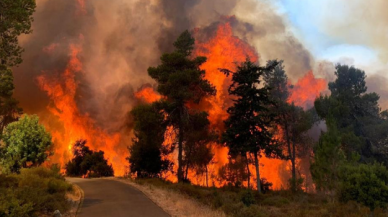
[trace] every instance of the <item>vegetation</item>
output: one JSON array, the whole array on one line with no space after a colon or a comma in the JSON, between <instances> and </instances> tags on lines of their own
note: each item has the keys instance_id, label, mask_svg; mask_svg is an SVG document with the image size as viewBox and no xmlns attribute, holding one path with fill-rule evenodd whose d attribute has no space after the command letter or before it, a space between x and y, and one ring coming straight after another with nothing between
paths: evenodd
<instances>
[{"instance_id":1,"label":"vegetation","mask_svg":"<svg viewBox=\"0 0 388 217\"><path fill-rule=\"evenodd\" d=\"M190 58L194 45L194 39L188 31L184 31L174 43L175 51L171 53L166 53L161 56L161 64L156 67L151 67L148 69L148 73L158 84L157 91L166 98L163 104L164 105L163 110L166 114L168 126L174 127L175 128L178 140L178 172L177 176L179 182L184 181L183 164L183 145L185 141L185 128L190 125L189 114L193 112L186 104L191 103L198 104L204 97L215 94L215 88L204 78L205 72L199 68L206 61L206 57L196 57L193 59Z\"/></svg>"},{"instance_id":2,"label":"vegetation","mask_svg":"<svg viewBox=\"0 0 388 217\"><path fill-rule=\"evenodd\" d=\"M31 24L33 20L32 14L35 12L36 5L35 0L2 0L2 3L0 5L0 49L0 64L6 66L10 67L15 66L21 63L22 61L21 55L24 49L20 47L18 41L18 36L22 34L28 34L32 32L31 28Z\"/></svg>"},{"instance_id":3,"label":"vegetation","mask_svg":"<svg viewBox=\"0 0 388 217\"><path fill-rule=\"evenodd\" d=\"M50 169L39 167L27 169L21 169L20 174L4 175L0 175L0 216L9 217L33 217L42 216L42 214L47 214L51 215L56 209L63 213L69 209L69 204L65 193L72 191L72 185L66 182L64 178L60 175L58 166L54 166Z\"/></svg>"},{"instance_id":4,"label":"vegetation","mask_svg":"<svg viewBox=\"0 0 388 217\"><path fill-rule=\"evenodd\" d=\"M265 194L261 194L256 191L249 190L237 187L226 186L219 188L209 188L191 185L184 183L180 183L176 184L158 179L138 179L134 181L141 185L151 186L152 189L158 188L176 192L195 200L205 205L210 206L214 209L223 211L226 215L236 217L255 217L259 216L268 217L272 216L281 217L293 216L302 217L314 216L319 217L331 216L336 217L360 217L369 216L369 208L363 205L351 201L347 202L333 201L332 198L319 194L309 194L301 192L294 193L286 190L276 191L270 191ZM380 208L376 208L373 212L373 216L378 217L386 216L386 212Z\"/></svg>"},{"instance_id":5,"label":"vegetation","mask_svg":"<svg viewBox=\"0 0 388 217\"><path fill-rule=\"evenodd\" d=\"M67 176L77 176L100 177L113 176L114 172L112 166L108 164L107 160L104 157L104 152L102 151L95 152L91 150L86 146L87 140L78 140L73 146L73 159L65 165L66 171Z\"/></svg>"},{"instance_id":6,"label":"vegetation","mask_svg":"<svg viewBox=\"0 0 388 217\"><path fill-rule=\"evenodd\" d=\"M387 146L388 131L386 130L388 126L388 121L385 116L386 111L381 112L378 102L379 98L378 93L367 93L367 88L365 80L366 76L364 71L345 65L337 65L335 73L337 79L333 82L329 83L330 96L322 96L315 101L315 107L320 118L326 120L331 117L335 119L337 127L341 136L341 148L349 159L354 153L360 154L360 162L365 163L371 163L376 160L387 165L388 161L386 153L388 153Z\"/></svg>"},{"instance_id":7,"label":"vegetation","mask_svg":"<svg viewBox=\"0 0 388 217\"><path fill-rule=\"evenodd\" d=\"M160 103L151 105L140 105L132 110L131 113L134 119L134 132L136 137L133 141L133 145L129 147L131 155L128 159L130 164L130 172L141 178L160 177L161 173L169 169L171 162L162 159L162 154L166 155L170 150L164 150L162 144L164 141L164 133L166 129L166 124L164 118L163 112L159 109Z\"/></svg>"},{"instance_id":8,"label":"vegetation","mask_svg":"<svg viewBox=\"0 0 388 217\"><path fill-rule=\"evenodd\" d=\"M13 80L13 75L11 70L4 65L0 65L0 135L1 135L5 127L6 126L11 123L17 120L20 115L21 115L22 111L22 109L18 107L18 102L17 100L13 98L14 87Z\"/></svg>"},{"instance_id":9,"label":"vegetation","mask_svg":"<svg viewBox=\"0 0 388 217\"><path fill-rule=\"evenodd\" d=\"M340 167L345 163L345 155L341 148L341 138L338 131L334 120L331 118L326 121L328 131L322 134L317 145L314 150L314 162L312 162L310 169L316 185L316 189L325 192L332 192L338 188L339 180L340 172L341 174Z\"/></svg>"},{"instance_id":10,"label":"vegetation","mask_svg":"<svg viewBox=\"0 0 388 217\"><path fill-rule=\"evenodd\" d=\"M293 89L289 84L288 78L284 69L283 61L269 61L267 65L276 65L264 75L265 86L269 91L269 96L272 102L273 102L270 108L274 116L274 125L272 128L276 130L278 134L282 135L284 139L277 141L285 152L283 157L291 162L291 174L290 187L292 191L298 190L298 183L301 177L297 177L296 168L296 163L297 157L303 157L308 154L311 146L311 139L305 134L313 126L313 120L311 112L304 111L303 108L297 106L289 102L289 89Z\"/></svg>"},{"instance_id":11,"label":"vegetation","mask_svg":"<svg viewBox=\"0 0 388 217\"><path fill-rule=\"evenodd\" d=\"M50 168L37 167L47 161L52 147L51 134L47 132L43 126L39 124L39 118L35 115L25 115L19 119L22 114L22 109L18 107L18 101L13 98L14 89L13 76L11 68L19 65L22 61L23 48L20 47L18 39L21 34L27 34L31 33L32 14L34 13L36 5L35 0L2 0L0 4L0 140L0 217L30 217L51 215L56 210L65 213L70 207L66 194L72 190L72 185L66 182L64 178L60 173L60 169L56 164Z\"/></svg>"},{"instance_id":12,"label":"vegetation","mask_svg":"<svg viewBox=\"0 0 388 217\"><path fill-rule=\"evenodd\" d=\"M368 207L373 211L377 208L386 208L388 203L388 172L387 168L383 165L376 163L372 164L364 164L354 165L350 164L342 166L342 168L339 176L340 180L340 185L338 193L339 199L341 202L356 201L363 204Z\"/></svg>"},{"instance_id":13,"label":"vegetation","mask_svg":"<svg viewBox=\"0 0 388 217\"><path fill-rule=\"evenodd\" d=\"M42 164L48 157L51 153L50 151L52 147L51 134L47 132L43 125L39 125L39 118L36 116L32 116L24 115L19 121L9 124L5 129L2 137L3 143L0 147L0 155L1 159L0 162L4 173L17 172L22 168L36 167Z\"/></svg>"},{"instance_id":14,"label":"vegetation","mask_svg":"<svg viewBox=\"0 0 388 217\"><path fill-rule=\"evenodd\" d=\"M257 189L261 193L259 166L259 159L262 152L271 157L281 156L281 151L273 138L270 128L274 117L269 112L268 105L272 104L269 95L269 89L266 87L258 88L262 82L262 78L265 73L271 70L276 65L271 65L267 67L261 67L248 60L237 67L237 71L233 73L231 86L229 88L229 94L236 97L234 105L228 109L229 118L225 122L226 130L222 136L222 142L228 146L230 155L235 156L240 154L248 160L248 155L254 155L257 180ZM248 176L248 184L250 179L249 167L247 162ZM227 70L221 70L228 75L233 72Z\"/></svg>"},{"instance_id":15,"label":"vegetation","mask_svg":"<svg viewBox=\"0 0 388 217\"><path fill-rule=\"evenodd\" d=\"M21 55L23 50L18 43L18 37L22 34L27 34L31 33L31 23L33 20L32 15L35 10L36 5L35 0L2 0L0 7L0 135L7 124L17 120L23 111L18 106L18 101L13 98L14 85L13 82L13 75L10 67L19 65L22 61Z\"/></svg>"},{"instance_id":16,"label":"vegetation","mask_svg":"<svg viewBox=\"0 0 388 217\"><path fill-rule=\"evenodd\" d=\"M161 173L172 172L171 163L162 160L178 146L178 182L189 181L189 170L200 176L206 175L206 186L208 186L208 165L213 162L212 146L217 143L227 146L229 151L229 162L219 168L217 180L225 184L220 189L200 187L182 184L173 184L161 181L139 180L139 182L149 182L160 187L177 190L217 209L222 209L227 215L236 216L362 216L369 213L386 214L387 198L388 128L388 111L381 111L378 102L379 96L375 93L367 93L364 71L344 65L337 65L335 73L336 79L328 85L331 95L318 97L315 101L314 107L307 110L294 104L290 99L290 92L293 88L288 79L282 61L273 60L262 66L248 60L237 65L235 73L225 68L220 71L231 77L231 84L228 90L233 103L227 110L229 115L221 132L215 132L208 119L208 114L195 104L215 93L214 87L204 78L204 71L199 68L207 59L203 57L192 57L194 40L186 30L177 40L174 52L161 55L161 66L148 68L149 75L157 81L159 93L163 96L162 100L149 105L139 105L132 110L131 114L135 124L135 137L133 146L129 148L131 155L128 159L131 165L131 171L138 178L163 177ZM290 191L271 191L272 184L260 177L260 159L262 155L290 160ZM303 192L302 185L304 181L297 168L297 160L302 158L311 160L310 171L317 191L314 195ZM315 122L325 123L327 128L320 136L316 145L308 135ZM250 164L256 167L256 186L250 184L251 177ZM172 129L174 136L168 139L166 133ZM166 141L170 141L172 149L166 151ZM257 187L258 192L250 191L251 186Z\"/></svg>"}]
</instances>

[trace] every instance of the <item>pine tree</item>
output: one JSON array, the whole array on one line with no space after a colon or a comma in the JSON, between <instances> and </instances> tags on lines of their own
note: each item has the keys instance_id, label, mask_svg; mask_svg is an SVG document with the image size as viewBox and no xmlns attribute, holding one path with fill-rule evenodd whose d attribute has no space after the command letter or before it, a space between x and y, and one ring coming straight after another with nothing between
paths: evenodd
<instances>
[{"instance_id":1,"label":"pine tree","mask_svg":"<svg viewBox=\"0 0 388 217\"><path fill-rule=\"evenodd\" d=\"M200 69L201 65L206 62L206 57L199 56L194 58L191 57L192 51L194 47L194 39L186 29L178 38L174 44L175 50L171 53L166 53L161 56L161 64L156 67L151 67L147 70L150 76L157 81L158 85L157 91L166 98L166 102L167 106L163 109L167 114L170 125L174 127L177 131L178 143L178 181L180 182L184 180L183 166L183 148L185 137L185 128L189 123L189 109L187 106L188 102L197 104L206 96L214 95L216 90L204 77L205 75L205 71Z\"/></svg>"},{"instance_id":2,"label":"pine tree","mask_svg":"<svg viewBox=\"0 0 388 217\"><path fill-rule=\"evenodd\" d=\"M269 97L269 89L266 87L261 87L262 81L264 74L273 69L274 65L266 67L261 67L253 63L249 59L237 67L237 71L233 72L223 69L222 71L228 75L232 73L232 84L229 88L229 94L235 97L233 106L227 109L229 117L225 122L226 130L222 136L222 141L228 147L231 155L241 154L243 157L251 154L254 156L257 179L257 189L261 193L259 163L259 159L263 151L269 157L281 156L281 151L275 142L271 130L272 122L274 118L268 110L270 104L272 103Z\"/></svg>"}]
</instances>

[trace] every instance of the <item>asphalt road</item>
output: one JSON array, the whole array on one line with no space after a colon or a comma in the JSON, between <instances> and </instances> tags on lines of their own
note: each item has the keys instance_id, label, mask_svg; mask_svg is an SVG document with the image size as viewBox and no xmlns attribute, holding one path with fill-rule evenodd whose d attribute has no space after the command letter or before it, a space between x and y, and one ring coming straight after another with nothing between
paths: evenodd
<instances>
[{"instance_id":1,"label":"asphalt road","mask_svg":"<svg viewBox=\"0 0 388 217\"><path fill-rule=\"evenodd\" d=\"M84 201L77 217L168 217L170 216L140 191L130 185L117 181L109 179L93 179L71 178L67 178L67 180L81 187L84 192Z\"/></svg>"}]
</instances>

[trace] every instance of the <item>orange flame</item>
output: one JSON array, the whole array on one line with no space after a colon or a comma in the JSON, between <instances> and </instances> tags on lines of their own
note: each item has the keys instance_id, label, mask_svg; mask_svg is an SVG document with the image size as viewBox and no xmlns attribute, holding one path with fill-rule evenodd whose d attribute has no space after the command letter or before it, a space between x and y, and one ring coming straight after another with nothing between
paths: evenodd
<instances>
[{"instance_id":1,"label":"orange flame","mask_svg":"<svg viewBox=\"0 0 388 217\"><path fill-rule=\"evenodd\" d=\"M313 72L309 71L303 78L299 79L292 89L290 89L289 103L293 102L295 105L303 107L305 109L310 108L312 107L315 100L327 87L327 81L324 79L315 78Z\"/></svg>"},{"instance_id":2,"label":"orange flame","mask_svg":"<svg viewBox=\"0 0 388 217\"><path fill-rule=\"evenodd\" d=\"M135 93L135 97L147 103L151 103L157 101L161 99L161 95L155 91L152 87L145 87Z\"/></svg>"},{"instance_id":3,"label":"orange flame","mask_svg":"<svg viewBox=\"0 0 388 217\"><path fill-rule=\"evenodd\" d=\"M126 162L125 158L127 151L125 147L119 146L120 138L119 134L110 135L100 128L96 126L95 122L90 118L88 114L81 114L78 108L75 100L78 84L75 78L75 74L82 72L82 63L78 57L82 50L80 45L70 45L70 58L66 68L59 78L55 78L44 75L38 77L37 80L40 88L46 92L52 102L47 108L53 115L57 117L63 127L58 127L47 121L45 125L52 133L55 146L54 149L55 153L53 159L53 163L60 163L63 167L72 157L72 146L78 139L86 139L90 147L95 150L103 150L108 160L113 166L116 175L124 175Z\"/></svg>"},{"instance_id":4,"label":"orange flame","mask_svg":"<svg viewBox=\"0 0 388 217\"><path fill-rule=\"evenodd\" d=\"M205 77L216 87L217 93L215 97L211 97L201 104L201 107L209 113L209 119L213 127L222 132L224 127L223 121L228 118L227 108L231 106L233 102L228 93L228 88L231 83L231 78L225 76L221 71L220 73L219 68L226 68L232 70L236 70L236 63L240 63L244 61L248 58L253 62L257 62L258 56L255 49L237 37L233 35L232 28L228 20L224 23L219 25L218 29L214 37L202 44L198 43L196 45L195 55L207 57L207 62L200 67L207 72ZM264 178L273 183L273 188L278 189L286 185L279 173L284 166L285 162L281 160L269 159L263 156L260 160L261 177ZM224 147L215 147L215 161L216 163L212 169L213 173L218 173L219 168L228 162L228 149ZM254 169L252 166L251 171L254 175ZM219 185L225 184L221 182L217 184Z\"/></svg>"},{"instance_id":5,"label":"orange flame","mask_svg":"<svg viewBox=\"0 0 388 217\"><path fill-rule=\"evenodd\" d=\"M203 43L196 41L196 46L193 56L206 56L208 61L200 67L206 71L205 78L211 82L215 87L217 91L216 96L207 98L198 106L190 104L189 107L198 107L208 112L210 122L212 127L220 132L224 131L224 125L223 121L228 118L227 108L234 104L228 93L228 88L231 83L231 78L224 75L218 68L226 68L232 70L236 70L236 63L240 63L244 61L248 58L255 63L259 59L255 49L237 37L233 35L232 28L227 18L225 22L221 23L213 36ZM300 106L307 107L312 104L314 100L326 87L326 81L322 79L316 79L310 71L304 78L300 79L291 91L290 101ZM288 179L291 177L289 173L290 167L289 162L277 159L270 159L263 156L260 160L260 168L261 178L265 178L273 184L273 189L277 189L286 188ZM217 144L213 145L214 158L208 168L210 178L209 183L218 187L224 185L225 181L219 179L218 174L218 170L228 162L228 149ZM148 103L152 103L162 97L150 87L146 87L135 93L136 98L141 99ZM189 178L194 184L205 185L205 176L199 176L193 171L189 171ZM174 130L170 127L166 133L170 137L166 137L165 145L172 144L174 139ZM174 171L177 172L177 153L175 152L169 156L165 156L170 160L175 162ZM176 176L170 173L166 173L165 178L176 183ZM255 186L255 177L251 177L251 183ZM252 164L250 169L253 176L255 170ZM194 36L200 32L199 28Z\"/></svg>"}]
</instances>

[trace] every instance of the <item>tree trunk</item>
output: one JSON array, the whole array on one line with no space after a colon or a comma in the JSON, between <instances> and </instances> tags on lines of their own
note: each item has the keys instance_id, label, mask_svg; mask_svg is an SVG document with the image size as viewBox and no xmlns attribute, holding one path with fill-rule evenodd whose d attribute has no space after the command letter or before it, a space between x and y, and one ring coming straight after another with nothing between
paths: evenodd
<instances>
[{"instance_id":1,"label":"tree trunk","mask_svg":"<svg viewBox=\"0 0 388 217\"><path fill-rule=\"evenodd\" d=\"M291 149L291 143L289 133L288 124L286 123L284 123L285 134L286 138L288 152L288 156L291 162L292 166L292 172L291 170L292 175L291 182L291 189L292 191L296 191L295 186L296 179L295 168L295 145L293 142L293 149ZM284 116L283 118L285 118Z\"/></svg>"},{"instance_id":2,"label":"tree trunk","mask_svg":"<svg viewBox=\"0 0 388 217\"><path fill-rule=\"evenodd\" d=\"M183 180L183 167L182 163L183 155L182 157L183 151L183 140L184 136L183 121L183 111L182 107L179 112L179 127L178 144L178 175L177 173L178 178L178 182L182 182Z\"/></svg>"},{"instance_id":3,"label":"tree trunk","mask_svg":"<svg viewBox=\"0 0 388 217\"><path fill-rule=\"evenodd\" d=\"M260 176L259 161L258 157L258 153L256 153L258 152L254 153L255 161L256 174L257 182L257 188L259 193L261 193L261 185L260 180L261 182Z\"/></svg>"},{"instance_id":4,"label":"tree trunk","mask_svg":"<svg viewBox=\"0 0 388 217\"><path fill-rule=\"evenodd\" d=\"M291 190L295 191L297 190L296 187L296 167L295 163L296 157L295 145L295 141L293 138L292 145L292 156L291 160L292 166L292 179L293 189Z\"/></svg>"},{"instance_id":5,"label":"tree trunk","mask_svg":"<svg viewBox=\"0 0 388 217\"><path fill-rule=\"evenodd\" d=\"M248 156L246 156L246 163L248 175L248 189L250 189L250 175L251 177L249 166Z\"/></svg>"}]
</instances>

